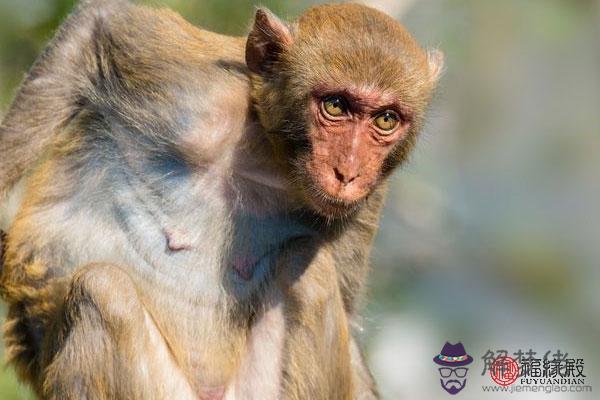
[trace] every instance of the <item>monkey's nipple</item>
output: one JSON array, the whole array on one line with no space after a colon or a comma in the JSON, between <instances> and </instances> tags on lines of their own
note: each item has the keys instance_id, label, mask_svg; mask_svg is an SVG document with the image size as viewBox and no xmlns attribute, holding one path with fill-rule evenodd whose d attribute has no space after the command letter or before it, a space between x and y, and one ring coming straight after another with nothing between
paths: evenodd
<instances>
[{"instance_id":1,"label":"monkey's nipple","mask_svg":"<svg viewBox=\"0 0 600 400\"><path fill-rule=\"evenodd\" d=\"M188 250L192 247L190 243L186 240L185 235L178 231L174 230L165 230L165 235L167 243L168 250L175 252L175 251Z\"/></svg>"},{"instance_id":2,"label":"monkey's nipple","mask_svg":"<svg viewBox=\"0 0 600 400\"><path fill-rule=\"evenodd\" d=\"M251 256L238 256L234 257L232 264L234 269L241 278L247 281L251 280L253 276L254 272L254 268L259 260L258 258L250 255Z\"/></svg>"}]
</instances>

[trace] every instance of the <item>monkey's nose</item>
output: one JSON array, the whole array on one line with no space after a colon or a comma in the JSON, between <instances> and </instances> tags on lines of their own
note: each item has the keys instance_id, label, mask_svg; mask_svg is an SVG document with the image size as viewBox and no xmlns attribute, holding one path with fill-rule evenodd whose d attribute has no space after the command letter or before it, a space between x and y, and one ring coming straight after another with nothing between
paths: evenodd
<instances>
[{"instance_id":1,"label":"monkey's nose","mask_svg":"<svg viewBox=\"0 0 600 400\"><path fill-rule=\"evenodd\" d=\"M336 179L344 185L347 185L355 180L359 175L358 171L342 171L336 167L333 168Z\"/></svg>"}]
</instances>

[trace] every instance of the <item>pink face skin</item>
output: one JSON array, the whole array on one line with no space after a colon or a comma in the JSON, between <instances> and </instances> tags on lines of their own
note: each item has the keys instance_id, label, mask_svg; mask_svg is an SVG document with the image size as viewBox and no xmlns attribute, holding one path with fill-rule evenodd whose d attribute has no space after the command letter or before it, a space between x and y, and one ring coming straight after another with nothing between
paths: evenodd
<instances>
[{"instance_id":1,"label":"pink face skin","mask_svg":"<svg viewBox=\"0 0 600 400\"><path fill-rule=\"evenodd\" d=\"M326 212L332 208L339 208L351 206L364 198L378 182L383 162L393 148L406 134L410 126L410 113L396 100L374 89L340 89L329 87L315 90L311 99L310 110L313 125L309 136L312 146L312 153L308 161L307 170L320 193L311 200L317 202L316 206ZM328 114L324 107L324 100L332 96L341 96L344 100L347 110L342 115L334 116ZM394 112L399 121L396 127L388 131L384 131L375 125L376 118L386 111Z\"/></svg>"}]
</instances>

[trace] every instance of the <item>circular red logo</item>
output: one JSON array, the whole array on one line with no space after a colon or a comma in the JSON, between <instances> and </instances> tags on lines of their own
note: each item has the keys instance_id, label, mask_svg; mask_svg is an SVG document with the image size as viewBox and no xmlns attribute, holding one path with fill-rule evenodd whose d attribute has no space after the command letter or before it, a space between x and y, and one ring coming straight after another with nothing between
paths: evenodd
<instances>
[{"instance_id":1,"label":"circular red logo","mask_svg":"<svg viewBox=\"0 0 600 400\"><path fill-rule=\"evenodd\" d=\"M490 375L493 380L499 385L504 386L508 386L514 383L517 379L519 375L519 366L517 362L510 357L498 357L492 364L490 368Z\"/></svg>"}]
</instances>

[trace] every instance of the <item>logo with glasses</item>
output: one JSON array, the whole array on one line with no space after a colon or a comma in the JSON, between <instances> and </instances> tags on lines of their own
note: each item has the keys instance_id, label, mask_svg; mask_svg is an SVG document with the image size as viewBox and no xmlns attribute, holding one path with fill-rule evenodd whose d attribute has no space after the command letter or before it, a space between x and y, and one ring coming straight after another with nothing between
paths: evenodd
<instances>
[{"instance_id":1,"label":"logo with glasses","mask_svg":"<svg viewBox=\"0 0 600 400\"><path fill-rule=\"evenodd\" d=\"M433 361L440 366L438 369L440 376L440 382L443 389L451 395L455 395L461 391L466 385L466 377L469 369L465 367L473 362L473 358L467 354L462 343L452 344L446 342L439 355L434 357Z\"/></svg>"}]
</instances>

